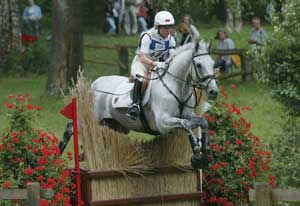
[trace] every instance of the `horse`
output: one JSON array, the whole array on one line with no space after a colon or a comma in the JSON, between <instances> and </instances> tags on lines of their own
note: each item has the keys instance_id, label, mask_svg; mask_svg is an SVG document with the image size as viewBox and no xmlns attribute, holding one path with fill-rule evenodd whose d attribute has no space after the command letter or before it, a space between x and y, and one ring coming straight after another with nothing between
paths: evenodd
<instances>
[{"instance_id":1,"label":"horse","mask_svg":"<svg viewBox=\"0 0 300 206\"><path fill-rule=\"evenodd\" d=\"M190 43L176 49L174 53L169 56L167 69L158 69L152 74L148 88L148 100L142 105L141 117L136 120L129 119L126 115L128 107L114 107L113 103L118 100L119 96L125 95L129 96L128 92L124 94L117 94L118 88L124 84L134 84L129 82L128 78L119 76L101 76L90 85L94 95L94 106L96 116L99 122L115 130L122 132L127 133L131 130L153 134L165 134L176 128L182 128L187 131L193 153L192 164L196 167L203 167L203 158L206 158L202 154L206 147L207 125L205 118L195 115L193 107L197 104L197 99L194 94L193 87L197 87L206 91L208 98L213 100L217 98L218 90L213 68L214 62L209 53L210 44L203 41ZM197 127L201 127L202 134L201 141L193 134L192 129ZM201 158L202 164L199 163Z\"/></svg>"}]
</instances>

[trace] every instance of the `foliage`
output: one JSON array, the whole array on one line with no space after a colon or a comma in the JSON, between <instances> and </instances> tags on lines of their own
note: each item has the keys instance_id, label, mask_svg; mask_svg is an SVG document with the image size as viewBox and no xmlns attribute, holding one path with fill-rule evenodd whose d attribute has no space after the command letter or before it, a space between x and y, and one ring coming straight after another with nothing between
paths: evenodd
<instances>
[{"instance_id":1,"label":"foliage","mask_svg":"<svg viewBox=\"0 0 300 206\"><path fill-rule=\"evenodd\" d=\"M205 187L204 191L207 191L205 195L206 205L231 206L236 205L240 202L244 203L248 202L248 191L253 188L254 184L258 180L269 178L269 184L275 188L275 178L270 172L271 152L267 150L258 137L251 133L251 126L242 115L242 111L251 110L250 106L239 107L230 101L229 97L222 85L221 87L221 93L223 97L210 112L206 117L209 122L209 130L211 153L209 157L209 168L204 171L204 179ZM231 93L236 96L236 85L231 85Z\"/></svg>"},{"instance_id":2,"label":"foliage","mask_svg":"<svg viewBox=\"0 0 300 206\"><path fill-rule=\"evenodd\" d=\"M31 73L42 74L46 73L48 70L49 62L48 55L48 51L47 44L41 40L37 42L25 45L25 51L21 53L18 51L13 51L9 53L6 60L5 60L3 68L0 70L2 74L17 75L23 75L27 73Z\"/></svg>"},{"instance_id":3,"label":"foliage","mask_svg":"<svg viewBox=\"0 0 300 206\"><path fill-rule=\"evenodd\" d=\"M270 84L273 88L273 95L283 103L290 112L291 115L300 115L299 105L300 107L300 69L299 71L300 63L300 32L299 34L300 26L300 13L299 11L300 1L296 0L292 0L284 5L281 13L272 13L270 18L274 31L270 36L264 47L259 50L252 51L252 55L254 56L261 66L258 72L258 76L261 81Z\"/></svg>"},{"instance_id":4,"label":"foliage","mask_svg":"<svg viewBox=\"0 0 300 206\"><path fill-rule=\"evenodd\" d=\"M299 175L300 167L300 119L298 118L290 118L286 123L283 129L283 132L279 134L272 140L272 144L274 157L274 161L272 162L272 166L276 175L278 179L278 184L282 187L291 187L300 188L300 173Z\"/></svg>"},{"instance_id":5,"label":"foliage","mask_svg":"<svg viewBox=\"0 0 300 206\"><path fill-rule=\"evenodd\" d=\"M8 114L9 126L1 136L0 145L0 188L10 189L17 188L21 189L26 188L26 184L33 182L39 182L42 188L49 188L54 189L55 193L53 200L49 200L41 199L41 205L64 206L71 206L70 201L70 172L66 168L66 160L60 155L60 151L58 147L58 140L56 136L31 127L31 123L38 112L43 107L39 106L35 106L30 103L30 96L28 93L25 97L19 94L16 98L10 94L9 98L12 100L4 104L8 109ZM0 205L11 205L11 201L1 201ZM24 201L19 201L19 205L24 205ZM72 158L71 153L68 153L69 158Z\"/></svg>"}]
</instances>

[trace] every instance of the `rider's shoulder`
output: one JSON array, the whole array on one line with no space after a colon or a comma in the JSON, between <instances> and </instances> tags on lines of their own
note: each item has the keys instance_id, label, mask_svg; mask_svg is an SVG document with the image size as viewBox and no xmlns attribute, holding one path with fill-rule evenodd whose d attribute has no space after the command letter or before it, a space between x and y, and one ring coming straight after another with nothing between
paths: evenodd
<instances>
[{"instance_id":1,"label":"rider's shoulder","mask_svg":"<svg viewBox=\"0 0 300 206\"><path fill-rule=\"evenodd\" d=\"M150 29L141 33L140 37L142 38L143 37L146 35L148 35L150 38L156 35L157 33L157 31L154 27Z\"/></svg>"}]
</instances>

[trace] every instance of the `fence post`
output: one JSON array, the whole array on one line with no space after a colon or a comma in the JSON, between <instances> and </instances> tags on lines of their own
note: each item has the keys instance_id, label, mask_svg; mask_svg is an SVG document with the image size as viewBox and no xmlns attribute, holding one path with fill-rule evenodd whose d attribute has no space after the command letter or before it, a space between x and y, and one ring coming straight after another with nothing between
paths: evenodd
<instances>
[{"instance_id":1,"label":"fence post","mask_svg":"<svg viewBox=\"0 0 300 206\"><path fill-rule=\"evenodd\" d=\"M89 202L92 201L92 192L91 181L89 177L89 170L85 168L81 168L80 172L81 174L81 188L82 192L81 197L82 195L82 201L84 202L84 206L89 206Z\"/></svg>"},{"instance_id":2,"label":"fence post","mask_svg":"<svg viewBox=\"0 0 300 206\"><path fill-rule=\"evenodd\" d=\"M128 74L128 58L129 60L128 48L123 46L119 46L117 51L118 51L119 64L120 68L120 75L125 76L129 75Z\"/></svg>"},{"instance_id":3,"label":"fence post","mask_svg":"<svg viewBox=\"0 0 300 206\"><path fill-rule=\"evenodd\" d=\"M33 206L40 206L40 184L35 182L33 183L29 183L27 186L27 201L28 205Z\"/></svg>"},{"instance_id":4,"label":"fence post","mask_svg":"<svg viewBox=\"0 0 300 206\"><path fill-rule=\"evenodd\" d=\"M272 206L272 192L270 186L266 183L256 183L255 186L255 196L256 206Z\"/></svg>"},{"instance_id":5,"label":"fence post","mask_svg":"<svg viewBox=\"0 0 300 206\"><path fill-rule=\"evenodd\" d=\"M242 77L242 81L246 81L246 79L247 73L246 75L247 70L246 67L247 69L246 65L245 56L245 52L241 52L240 54L241 64Z\"/></svg>"}]
</instances>

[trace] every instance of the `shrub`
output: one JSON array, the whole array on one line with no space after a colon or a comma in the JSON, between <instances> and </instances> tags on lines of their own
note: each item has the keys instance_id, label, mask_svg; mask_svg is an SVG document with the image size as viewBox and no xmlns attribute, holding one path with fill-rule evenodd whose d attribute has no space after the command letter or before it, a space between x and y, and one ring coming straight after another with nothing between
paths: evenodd
<instances>
[{"instance_id":1,"label":"shrub","mask_svg":"<svg viewBox=\"0 0 300 206\"><path fill-rule=\"evenodd\" d=\"M33 129L31 125L38 112L43 107L39 106L35 106L30 103L30 95L25 96L19 95L15 98L13 95L8 97L12 100L3 104L8 108L8 114L9 126L1 136L0 145L0 188L10 189L15 188L26 188L26 184L32 182L39 182L42 188L52 188L55 192L55 196L53 200L41 199L41 205L64 206L71 206L70 201L70 172L66 168L66 158L60 157L60 151L58 147L58 140L56 136L37 129ZM11 201L0 201L0 205L11 205ZM17 203L24 206L24 202L21 201Z\"/></svg>"},{"instance_id":2,"label":"shrub","mask_svg":"<svg viewBox=\"0 0 300 206\"><path fill-rule=\"evenodd\" d=\"M43 74L47 72L48 70L49 64L48 51L47 44L41 40L38 40L40 41L30 44L26 45L25 50L23 53L17 51L13 51L9 53L6 59L5 59L3 68L0 70L2 74L17 75L23 75L27 73Z\"/></svg>"},{"instance_id":3,"label":"shrub","mask_svg":"<svg viewBox=\"0 0 300 206\"><path fill-rule=\"evenodd\" d=\"M282 187L291 187L300 188L300 173L299 175L300 167L300 140L299 136L300 132L300 119L290 118L286 123L286 124L283 128L282 132L276 136L272 139L272 143L274 158L275 161L272 162L272 166L276 175L278 179L278 184Z\"/></svg>"},{"instance_id":4,"label":"shrub","mask_svg":"<svg viewBox=\"0 0 300 206\"><path fill-rule=\"evenodd\" d=\"M300 28L300 13L299 11L300 1L296 0L291 0L284 4L283 8L281 13L273 13L270 17L274 32L270 34L265 46L258 50L253 50L252 53L261 66L258 71L258 78L263 82L269 83L272 87L274 96L284 104L291 115L300 115L300 109L299 111L300 101L300 69L299 71L300 63L299 59L300 53L300 36L299 32Z\"/></svg>"},{"instance_id":5,"label":"shrub","mask_svg":"<svg viewBox=\"0 0 300 206\"><path fill-rule=\"evenodd\" d=\"M228 95L223 86L221 86L221 92L222 96L210 112L206 117L209 122L209 130L211 153L209 157L209 168L204 171L204 186L206 205L230 206L248 202L248 192L258 180L265 180L269 178L269 183L273 188L275 185L275 178L270 172L271 152L267 150L265 145L259 140L261 139L250 132L251 126L242 115L244 110L251 110L250 106L244 106L240 108L236 105L232 103ZM231 94L236 94L235 85L231 85Z\"/></svg>"}]
</instances>

